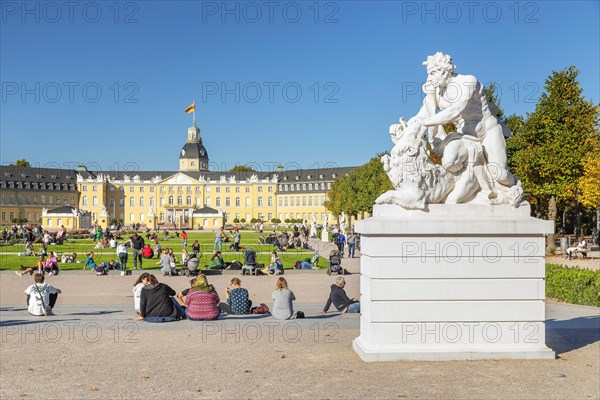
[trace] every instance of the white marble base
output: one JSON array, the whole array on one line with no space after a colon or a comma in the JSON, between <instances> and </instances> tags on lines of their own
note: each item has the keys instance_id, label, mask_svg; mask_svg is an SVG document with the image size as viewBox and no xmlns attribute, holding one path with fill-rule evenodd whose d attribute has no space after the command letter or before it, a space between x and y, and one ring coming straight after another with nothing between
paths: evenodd
<instances>
[{"instance_id":1,"label":"white marble base","mask_svg":"<svg viewBox=\"0 0 600 400\"><path fill-rule=\"evenodd\" d=\"M553 231L553 223L529 217L529 204L518 209L505 205L430 205L427 212L406 209L391 205L374 206L373 218L357 222L356 230L362 234L361 279L361 334L353 343L354 349L364 361L413 360L541 359L554 358L554 352L545 346L545 283L544 234Z\"/></svg>"},{"instance_id":2,"label":"white marble base","mask_svg":"<svg viewBox=\"0 0 600 400\"><path fill-rule=\"evenodd\" d=\"M329 242L328 235L328 231L324 229L323 229L321 233L321 241L325 242Z\"/></svg>"}]
</instances>

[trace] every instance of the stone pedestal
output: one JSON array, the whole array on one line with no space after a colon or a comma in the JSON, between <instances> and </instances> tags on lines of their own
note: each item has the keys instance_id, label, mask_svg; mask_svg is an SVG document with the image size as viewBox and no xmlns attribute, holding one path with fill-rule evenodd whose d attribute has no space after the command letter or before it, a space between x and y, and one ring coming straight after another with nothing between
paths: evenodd
<instances>
[{"instance_id":1,"label":"stone pedestal","mask_svg":"<svg viewBox=\"0 0 600 400\"><path fill-rule=\"evenodd\" d=\"M556 354L545 345L545 234L553 232L553 223L529 217L530 207L526 204L517 209L508 205L460 205L429 205L428 211L408 210L392 205L375 206L372 218L356 222L356 229L361 235L361 309L360 336L353 341L353 348L364 361L413 360L543 359L554 359Z\"/></svg>"},{"instance_id":2,"label":"stone pedestal","mask_svg":"<svg viewBox=\"0 0 600 400\"><path fill-rule=\"evenodd\" d=\"M324 242L329 242L328 235L328 231L326 229L322 229L321 234L321 240Z\"/></svg>"}]
</instances>

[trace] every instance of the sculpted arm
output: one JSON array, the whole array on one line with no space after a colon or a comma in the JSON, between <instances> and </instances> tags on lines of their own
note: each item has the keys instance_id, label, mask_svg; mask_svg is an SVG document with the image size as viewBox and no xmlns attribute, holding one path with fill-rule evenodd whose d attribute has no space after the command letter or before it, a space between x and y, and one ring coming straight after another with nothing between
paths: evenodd
<instances>
[{"instance_id":1,"label":"sculpted arm","mask_svg":"<svg viewBox=\"0 0 600 400\"><path fill-rule=\"evenodd\" d=\"M434 115L428 117L422 120L423 125L428 126L442 125L453 121L461 115L465 111L477 85L477 80L472 76L465 76L459 81L457 78L458 88L460 91L455 97L459 97L447 108Z\"/></svg>"}]
</instances>

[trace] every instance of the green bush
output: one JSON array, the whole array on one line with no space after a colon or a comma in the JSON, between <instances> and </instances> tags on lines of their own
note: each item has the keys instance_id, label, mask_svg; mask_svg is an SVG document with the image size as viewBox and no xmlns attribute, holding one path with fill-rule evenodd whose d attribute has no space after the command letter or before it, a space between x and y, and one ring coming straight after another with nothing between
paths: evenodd
<instances>
[{"instance_id":1,"label":"green bush","mask_svg":"<svg viewBox=\"0 0 600 400\"><path fill-rule=\"evenodd\" d=\"M563 265L551 264L546 264L546 297L555 298L569 303L600 307L600 270L595 271L573 267L567 267Z\"/></svg>"}]
</instances>

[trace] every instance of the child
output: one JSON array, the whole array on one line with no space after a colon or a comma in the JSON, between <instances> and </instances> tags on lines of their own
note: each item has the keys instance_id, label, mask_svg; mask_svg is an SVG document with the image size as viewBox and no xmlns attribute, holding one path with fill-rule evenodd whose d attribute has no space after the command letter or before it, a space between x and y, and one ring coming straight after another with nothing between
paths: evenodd
<instances>
[{"instance_id":1,"label":"child","mask_svg":"<svg viewBox=\"0 0 600 400\"><path fill-rule=\"evenodd\" d=\"M30 286L24 291L27 296L28 312L35 316L42 316L53 315L52 310L56 302L58 294L62 291L48 284L44 284L44 275L40 273L34 273L34 284Z\"/></svg>"}]
</instances>

